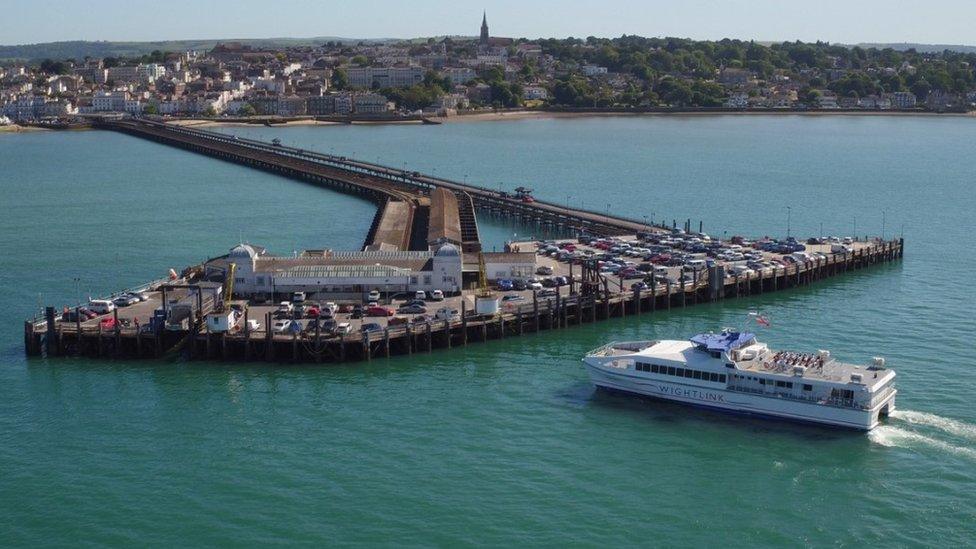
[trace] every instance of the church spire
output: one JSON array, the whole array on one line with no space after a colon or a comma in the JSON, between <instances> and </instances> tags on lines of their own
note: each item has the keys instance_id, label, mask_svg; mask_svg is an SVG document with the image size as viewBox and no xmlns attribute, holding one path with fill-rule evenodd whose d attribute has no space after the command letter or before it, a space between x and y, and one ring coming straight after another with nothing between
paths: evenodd
<instances>
[{"instance_id":1,"label":"church spire","mask_svg":"<svg viewBox=\"0 0 976 549\"><path fill-rule=\"evenodd\" d=\"M486 15L486 10L483 13L483 21L481 26L480 35L480 41L481 45L488 45L489 39L489 33Z\"/></svg>"}]
</instances>

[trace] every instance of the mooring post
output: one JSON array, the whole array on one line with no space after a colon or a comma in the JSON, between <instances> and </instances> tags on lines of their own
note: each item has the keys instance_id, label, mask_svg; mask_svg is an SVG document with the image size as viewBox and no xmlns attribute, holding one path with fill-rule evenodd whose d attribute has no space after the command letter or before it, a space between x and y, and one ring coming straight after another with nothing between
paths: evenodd
<instances>
[{"instance_id":1,"label":"mooring post","mask_svg":"<svg viewBox=\"0 0 976 549\"><path fill-rule=\"evenodd\" d=\"M426 329L426 348L427 352L432 352L432 329L430 320L425 321Z\"/></svg>"},{"instance_id":2,"label":"mooring post","mask_svg":"<svg viewBox=\"0 0 976 549\"><path fill-rule=\"evenodd\" d=\"M45 343L47 354L52 357L55 353L55 350L60 348L61 334L59 330L60 326L55 323L55 311L54 307L49 306L45 308L45 316L46 328ZM33 323L31 323L31 335L33 338Z\"/></svg>"},{"instance_id":3,"label":"mooring post","mask_svg":"<svg viewBox=\"0 0 976 549\"><path fill-rule=\"evenodd\" d=\"M408 355L413 353L413 336L412 332L411 323L407 323L406 326L407 350Z\"/></svg>"},{"instance_id":4,"label":"mooring post","mask_svg":"<svg viewBox=\"0 0 976 549\"><path fill-rule=\"evenodd\" d=\"M462 295L461 306L461 313L462 335L462 345L466 345L468 337L467 336L467 318L466 301Z\"/></svg>"},{"instance_id":5,"label":"mooring post","mask_svg":"<svg viewBox=\"0 0 976 549\"><path fill-rule=\"evenodd\" d=\"M537 291L533 289L533 305L534 327L534 331L538 333L540 326L539 313L539 309Z\"/></svg>"}]
</instances>

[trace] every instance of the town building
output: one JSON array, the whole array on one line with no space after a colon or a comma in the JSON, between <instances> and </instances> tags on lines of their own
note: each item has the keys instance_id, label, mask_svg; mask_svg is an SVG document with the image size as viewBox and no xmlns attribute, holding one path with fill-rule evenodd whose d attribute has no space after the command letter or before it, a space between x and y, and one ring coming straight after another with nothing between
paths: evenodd
<instances>
[{"instance_id":1,"label":"town building","mask_svg":"<svg viewBox=\"0 0 976 549\"><path fill-rule=\"evenodd\" d=\"M305 292L312 299L335 298L358 298L372 290L391 293L440 290L448 294L460 292L462 276L462 255L458 246L446 243L431 251L367 251L357 252L324 250L306 251L294 257L269 255L263 248L246 244L237 246L226 256L209 260L206 265L207 275L225 273L230 263L235 263L234 295L269 297L274 294L289 294L296 291Z\"/></svg>"},{"instance_id":2,"label":"town building","mask_svg":"<svg viewBox=\"0 0 976 549\"><path fill-rule=\"evenodd\" d=\"M349 87L362 88L409 87L423 82L424 72L423 67L354 67L347 69Z\"/></svg>"}]
</instances>

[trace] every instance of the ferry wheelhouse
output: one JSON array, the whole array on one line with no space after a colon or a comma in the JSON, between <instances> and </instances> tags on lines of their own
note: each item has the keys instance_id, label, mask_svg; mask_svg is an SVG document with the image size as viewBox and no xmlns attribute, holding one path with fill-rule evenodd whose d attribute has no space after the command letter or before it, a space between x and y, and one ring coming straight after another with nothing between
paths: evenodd
<instances>
[{"instance_id":1,"label":"ferry wheelhouse","mask_svg":"<svg viewBox=\"0 0 976 549\"><path fill-rule=\"evenodd\" d=\"M589 352L583 360L594 384L600 387L737 413L750 414L864 430L870 430L895 409L895 372L885 367L884 359L876 357L870 365L862 366L840 362L823 349L815 354L773 350L756 340L755 334L728 330L721 333L701 333L687 340L613 342Z\"/></svg>"}]
</instances>

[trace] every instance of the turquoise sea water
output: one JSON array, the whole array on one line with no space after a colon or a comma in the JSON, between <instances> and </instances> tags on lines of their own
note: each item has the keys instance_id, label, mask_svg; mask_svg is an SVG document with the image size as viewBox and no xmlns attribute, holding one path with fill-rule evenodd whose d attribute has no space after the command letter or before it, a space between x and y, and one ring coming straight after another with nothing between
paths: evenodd
<instances>
[{"instance_id":1,"label":"turquoise sea water","mask_svg":"<svg viewBox=\"0 0 976 549\"><path fill-rule=\"evenodd\" d=\"M556 119L443 125L220 129L284 142L494 186L527 184L546 199L654 219L703 220L707 233L785 234L788 220L795 234L851 234L881 234L906 236L905 261L845 275L795 291L643 316L442 352L339 366L24 359L20 323L37 308L135 284L226 250L243 238L282 254L310 247L357 248L374 213L368 202L122 135L100 132L0 134L0 244L0 541L4 546L305 544L464 545L749 545L970 545L976 537L976 413L972 398L976 375L972 245L976 125L967 118L712 116ZM772 344L807 350L827 348L843 359L862 362L881 354L900 375L897 417L868 435L729 416L593 391L578 360L584 352L610 339L682 337L700 330L742 325L750 308L761 308L774 322L761 336ZM481 219L489 246L532 231Z\"/></svg>"}]
</instances>

